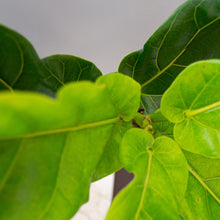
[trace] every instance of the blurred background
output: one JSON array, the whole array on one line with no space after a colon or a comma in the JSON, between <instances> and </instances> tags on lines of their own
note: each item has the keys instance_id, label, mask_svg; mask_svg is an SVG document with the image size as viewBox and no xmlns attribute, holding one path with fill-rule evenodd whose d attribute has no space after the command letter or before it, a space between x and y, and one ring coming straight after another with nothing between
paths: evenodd
<instances>
[{"instance_id":1,"label":"blurred background","mask_svg":"<svg viewBox=\"0 0 220 220\"><path fill-rule=\"evenodd\" d=\"M116 71L120 62L124 56L133 51L142 48L146 41L153 33L184 0L113 0L109 1L105 0L32 0L0 0L0 22L25 36L33 45L41 58L54 54L72 54L94 62L99 69L105 74ZM79 212L73 219L76 220L103 220L112 199L113 179L113 175L93 184L90 193L90 201L86 204L82 206Z\"/></svg>"}]
</instances>

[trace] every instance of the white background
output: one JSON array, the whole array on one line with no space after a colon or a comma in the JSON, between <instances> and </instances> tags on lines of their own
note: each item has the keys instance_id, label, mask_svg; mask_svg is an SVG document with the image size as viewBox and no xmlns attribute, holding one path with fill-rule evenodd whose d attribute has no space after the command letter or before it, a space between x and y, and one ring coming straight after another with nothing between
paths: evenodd
<instances>
[{"instance_id":1,"label":"white background","mask_svg":"<svg viewBox=\"0 0 220 220\"><path fill-rule=\"evenodd\" d=\"M117 71L118 66L122 58L129 53L142 47L146 41L153 33L165 20L184 0L108 0L17 0L0 0L0 22L5 25L16 30L29 39L34 46L41 58L54 54L72 54L89 60L95 63L100 70L105 74ZM110 204L112 191L113 176L109 177L96 183L92 187L90 198L90 202L83 206L78 214L74 218L74 220L103 220L107 209Z\"/></svg>"}]
</instances>

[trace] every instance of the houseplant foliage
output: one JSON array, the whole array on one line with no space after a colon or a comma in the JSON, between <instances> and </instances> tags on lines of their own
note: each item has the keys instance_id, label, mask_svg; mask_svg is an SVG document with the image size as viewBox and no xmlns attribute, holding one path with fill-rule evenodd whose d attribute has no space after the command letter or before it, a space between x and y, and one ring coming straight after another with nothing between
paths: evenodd
<instances>
[{"instance_id":1,"label":"houseplant foliage","mask_svg":"<svg viewBox=\"0 0 220 220\"><path fill-rule=\"evenodd\" d=\"M119 71L133 78L142 85L142 102L149 114L159 108L161 96L181 71L190 64L198 60L202 60L220 57L220 50L218 49L220 45L219 37L220 29L220 11L219 0L188 0L177 9L158 29L149 39L141 50L136 51L126 56L122 61L119 67Z\"/></svg>"},{"instance_id":2,"label":"houseplant foliage","mask_svg":"<svg viewBox=\"0 0 220 220\"><path fill-rule=\"evenodd\" d=\"M0 109L0 219L8 220L33 219L53 219L68 220L75 214L81 205L87 201L90 183L114 172L122 167L135 174L134 179L114 200L105 219L157 219L220 219L220 49L220 0L188 0L176 10L164 24L151 36L142 49L127 55L120 64L118 72L103 76L98 68L92 62L70 55L54 55L40 59L30 42L18 33L0 24ZM145 116L137 111L140 106L145 108Z\"/></svg>"},{"instance_id":3,"label":"houseplant foliage","mask_svg":"<svg viewBox=\"0 0 220 220\"><path fill-rule=\"evenodd\" d=\"M220 158L218 152L220 148L219 140L220 130L219 126L220 110L220 93L216 92L216 88L220 88L220 60L211 60L209 61L201 61L191 65L182 72L163 96L161 106L161 111L167 118L171 122L175 123L174 128L174 142L169 137L158 137L154 140L152 136L146 131L137 128L131 129L124 135L120 149L120 154L121 160L128 171L135 173L135 177L129 186L122 190L113 202L108 214L107 219L128 219L130 215L132 219L218 219L220 211L220 181L219 174ZM188 82L192 83L192 76L197 82L190 87ZM208 95L211 95L210 100L212 104L209 103ZM176 188L181 186L181 190ZM197 78L193 75L196 74Z\"/></svg>"}]
</instances>

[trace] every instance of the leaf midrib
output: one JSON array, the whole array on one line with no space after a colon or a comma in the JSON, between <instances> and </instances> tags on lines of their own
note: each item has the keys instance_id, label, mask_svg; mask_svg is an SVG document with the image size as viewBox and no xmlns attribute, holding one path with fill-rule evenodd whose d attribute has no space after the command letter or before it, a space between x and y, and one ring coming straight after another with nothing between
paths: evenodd
<instances>
[{"instance_id":1,"label":"leaf midrib","mask_svg":"<svg viewBox=\"0 0 220 220\"><path fill-rule=\"evenodd\" d=\"M4 140L8 140L29 138L33 138L41 136L56 134L64 133L67 132L71 132L85 129L94 127L103 126L108 124L112 124L117 122L122 119L118 116L117 117L109 119L96 122L87 123L85 124L81 124L76 126L70 127L53 129L44 131L40 131L38 132L21 135L10 137L3 138L5 137L0 137L0 141Z\"/></svg>"},{"instance_id":2,"label":"leaf midrib","mask_svg":"<svg viewBox=\"0 0 220 220\"><path fill-rule=\"evenodd\" d=\"M148 151L149 155L148 165L146 178L145 179L144 188L142 194L141 199L137 212L135 216L135 220L138 220L139 218L140 213L143 206L145 196L149 180L151 168L152 162L153 153L150 151Z\"/></svg>"},{"instance_id":3,"label":"leaf midrib","mask_svg":"<svg viewBox=\"0 0 220 220\"><path fill-rule=\"evenodd\" d=\"M30 138L45 135L61 133L66 132L71 132L85 129L95 127L116 123L121 120L120 117L116 117L114 118L97 122L89 123L77 126L78 127L71 127L62 129L52 130L44 132L42 132L26 135L15 137L12 139L16 139L20 138L24 139L25 138ZM19 154L22 148L21 143L14 157L13 158L8 170L7 170L6 174L3 179L2 183L0 185L0 192L1 192L9 177L12 171L17 160ZM48 204L47 208L49 207L53 198L54 192ZM58 180L57 179L55 186L55 190L53 191L56 191L57 187ZM62 162L59 162L59 169L60 171L60 167ZM64 145L63 151L65 150L65 146ZM55 133L54 131L60 131ZM0 141L2 140L4 139L0 139ZM63 157L63 153L62 156L60 156ZM61 161L62 161L62 159L61 157ZM9 140L12 138L8 139Z\"/></svg>"},{"instance_id":4,"label":"leaf midrib","mask_svg":"<svg viewBox=\"0 0 220 220\"><path fill-rule=\"evenodd\" d=\"M189 118L197 115L208 111L216 108L220 106L220 101L216 102L212 104L199 108L198 109L185 111L185 114L187 118Z\"/></svg>"},{"instance_id":5,"label":"leaf midrib","mask_svg":"<svg viewBox=\"0 0 220 220\"><path fill-rule=\"evenodd\" d=\"M189 171L200 183L211 196L220 204L220 198L217 197L214 193L204 181L194 169L188 164L188 169Z\"/></svg>"},{"instance_id":6,"label":"leaf midrib","mask_svg":"<svg viewBox=\"0 0 220 220\"><path fill-rule=\"evenodd\" d=\"M155 75L150 79L141 85L141 87L142 89L150 83L155 79L157 78L173 65L178 58L185 52L187 48L191 43L197 36L198 34L206 28L220 19L220 16L216 18L210 22L199 29L197 31L188 42L177 56L164 68Z\"/></svg>"},{"instance_id":7,"label":"leaf midrib","mask_svg":"<svg viewBox=\"0 0 220 220\"><path fill-rule=\"evenodd\" d=\"M56 177L56 181L55 183L53 192L46 206L40 214L38 218L38 220L42 219L48 211L49 211L55 196L57 191L59 187L59 183L60 173L62 168L61 167L63 162L64 154L66 148L66 144L69 138L69 132L66 137L65 143L63 147L61 155L59 164L57 173Z\"/></svg>"}]
</instances>

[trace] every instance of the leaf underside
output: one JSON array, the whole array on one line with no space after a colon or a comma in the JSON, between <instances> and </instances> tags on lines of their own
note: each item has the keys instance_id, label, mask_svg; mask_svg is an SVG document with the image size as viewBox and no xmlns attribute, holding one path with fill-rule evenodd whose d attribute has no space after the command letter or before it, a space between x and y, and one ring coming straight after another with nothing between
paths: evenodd
<instances>
[{"instance_id":1,"label":"leaf underside","mask_svg":"<svg viewBox=\"0 0 220 220\"><path fill-rule=\"evenodd\" d=\"M114 128L118 125L123 123L127 126L138 109L140 93L140 86L129 78L117 73L106 76L102 76L96 84L89 82L80 82L67 85L58 92L56 100L38 94L23 92L16 92L12 94L6 92L1 94L0 99L0 208L0 219L8 219L12 220L31 219L35 220L46 219L70 219L82 204L88 200L89 187L100 160L104 160L103 153L104 149L114 137ZM122 87L113 87L114 82L119 83ZM129 94L124 99L124 93L128 93L129 90ZM109 94L118 94L113 97ZM105 169L98 172L102 172L106 173Z\"/></svg>"}]
</instances>

